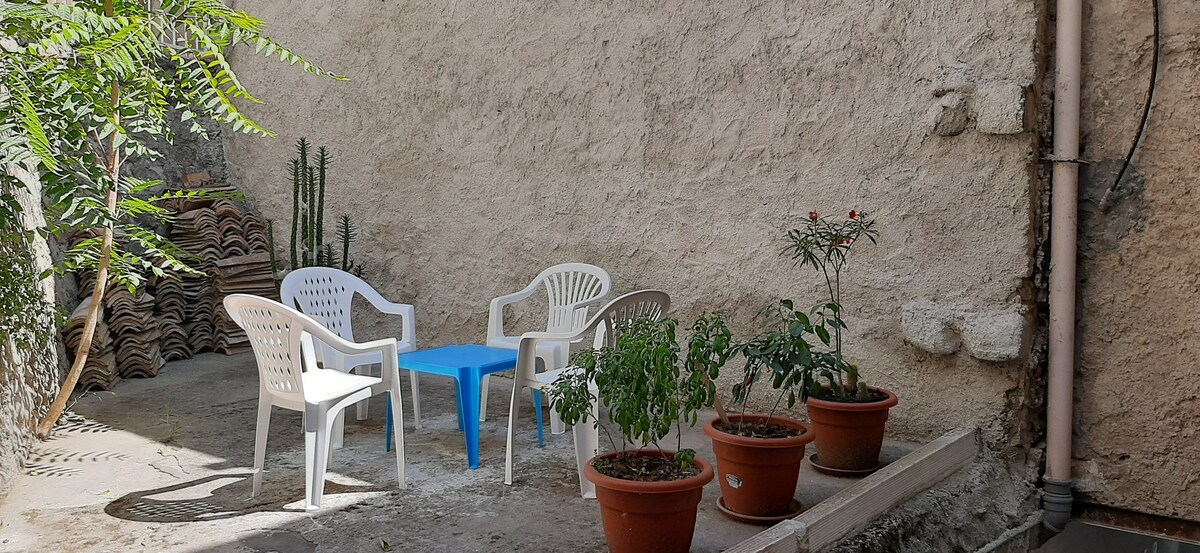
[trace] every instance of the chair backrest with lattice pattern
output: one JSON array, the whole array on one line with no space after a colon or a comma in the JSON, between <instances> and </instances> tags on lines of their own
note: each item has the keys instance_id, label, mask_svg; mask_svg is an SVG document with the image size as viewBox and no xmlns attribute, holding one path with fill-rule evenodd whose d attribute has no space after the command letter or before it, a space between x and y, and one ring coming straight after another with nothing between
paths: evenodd
<instances>
[{"instance_id":1,"label":"chair backrest with lattice pattern","mask_svg":"<svg viewBox=\"0 0 1200 553\"><path fill-rule=\"evenodd\" d=\"M236 323L246 332L255 355L262 388L273 395L295 401L303 401L304 396L302 375L305 359L311 362L312 351L302 351L305 333L304 314L275 301L246 294L232 294L223 299L226 309Z\"/></svg>"},{"instance_id":2,"label":"chair backrest with lattice pattern","mask_svg":"<svg viewBox=\"0 0 1200 553\"><path fill-rule=\"evenodd\" d=\"M370 287L365 282L351 274L334 268L324 267L307 267L290 271L281 284L281 297L285 305L296 308L319 322L335 334L348 341L354 341L351 318L353 295L361 289Z\"/></svg>"},{"instance_id":3,"label":"chair backrest with lattice pattern","mask_svg":"<svg viewBox=\"0 0 1200 553\"><path fill-rule=\"evenodd\" d=\"M652 320L661 320L670 310L670 298L668 294L660 290L640 290L623 295L606 304L596 315L601 318L596 328L594 347L599 348L605 345L615 345L617 341L616 333L623 323L642 318L648 318Z\"/></svg>"},{"instance_id":4,"label":"chair backrest with lattice pattern","mask_svg":"<svg viewBox=\"0 0 1200 553\"><path fill-rule=\"evenodd\" d=\"M567 332L580 329L588 322L588 308L573 308L579 303L606 297L611 288L611 278L603 268L583 263L564 263L547 268L535 278L534 282L540 282L547 295L549 305L547 327L547 332Z\"/></svg>"}]
</instances>

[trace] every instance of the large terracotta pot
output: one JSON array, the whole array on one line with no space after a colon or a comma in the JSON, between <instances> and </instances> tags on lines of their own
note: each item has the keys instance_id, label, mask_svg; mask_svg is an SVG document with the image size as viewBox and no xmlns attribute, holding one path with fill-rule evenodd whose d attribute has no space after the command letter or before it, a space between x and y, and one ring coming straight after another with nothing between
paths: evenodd
<instances>
[{"instance_id":1,"label":"large terracotta pot","mask_svg":"<svg viewBox=\"0 0 1200 553\"><path fill-rule=\"evenodd\" d=\"M664 553L687 553L690 549L695 526L698 506L704 486L714 478L714 472L711 464L699 458L694 460L701 470L698 475L681 480L658 482L644 482L619 479L604 475L593 469L592 462L598 458L617 456L619 451L598 456L585 464L584 476L596 485L597 499L601 507L603 527L610 552L619 553L659 552ZM638 451L640 455L659 456L660 452L656 451ZM661 452L664 457L674 456L674 452Z\"/></svg>"},{"instance_id":2,"label":"large terracotta pot","mask_svg":"<svg viewBox=\"0 0 1200 553\"><path fill-rule=\"evenodd\" d=\"M774 439L746 437L721 431L714 426L720 419L711 420L704 427L704 431L712 440L724 507L736 513L753 517L773 517L791 514L796 510L793 504L797 481L804 456L806 444L813 441L815 433L806 425L796 420L775 416L769 422L802 432L798 436ZM744 421L748 422L767 421L767 415L728 415L732 422Z\"/></svg>"},{"instance_id":3,"label":"large terracotta pot","mask_svg":"<svg viewBox=\"0 0 1200 553\"><path fill-rule=\"evenodd\" d=\"M867 472L877 468L884 434L885 423L888 418L890 408L898 403L898 397L890 391L879 388L869 388L873 391L887 394L887 399L868 403L849 403L830 401L809 397L806 402L808 414L816 436L814 444L820 466L841 471Z\"/></svg>"}]
</instances>

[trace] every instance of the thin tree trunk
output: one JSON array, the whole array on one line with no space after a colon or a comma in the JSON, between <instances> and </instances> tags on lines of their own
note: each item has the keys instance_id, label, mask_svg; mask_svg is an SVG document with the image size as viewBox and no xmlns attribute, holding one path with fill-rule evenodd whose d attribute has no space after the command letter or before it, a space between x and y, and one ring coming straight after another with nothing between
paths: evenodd
<instances>
[{"instance_id":1,"label":"thin tree trunk","mask_svg":"<svg viewBox=\"0 0 1200 553\"><path fill-rule=\"evenodd\" d=\"M726 410L720 397L716 395L715 400L715 408L717 412L718 416L725 428L727 428L732 424L729 418Z\"/></svg>"},{"instance_id":2,"label":"thin tree trunk","mask_svg":"<svg viewBox=\"0 0 1200 553\"><path fill-rule=\"evenodd\" d=\"M92 297L92 304L88 312L82 336L71 367L46 416L38 425L37 436L41 439L46 439L51 434L56 423L61 416L81 374L82 370L88 359L107 285L113 238L113 229L111 224L104 227L99 262ZM108 172L112 183L106 197L106 207L109 215L115 219L118 188L120 161L116 140L117 133L113 132L108 159ZM111 98L113 107L119 106L119 87L115 82L112 88ZM105 16L112 17L114 13L113 0L104 0ZM114 115L119 125L119 115Z\"/></svg>"}]
</instances>

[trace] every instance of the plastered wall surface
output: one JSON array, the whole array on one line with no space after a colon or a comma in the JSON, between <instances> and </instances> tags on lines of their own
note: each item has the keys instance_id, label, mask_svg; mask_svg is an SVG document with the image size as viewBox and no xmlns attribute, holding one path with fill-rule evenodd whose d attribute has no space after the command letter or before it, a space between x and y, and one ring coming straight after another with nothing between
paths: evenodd
<instances>
[{"instance_id":1,"label":"plastered wall surface","mask_svg":"<svg viewBox=\"0 0 1200 553\"><path fill-rule=\"evenodd\" d=\"M37 462L26 458L34 438L34 430L59 388L59 362L61 346L55 348L53 321L48 316L13 325L30 344L30 348L19 347L15 336L0 337L0 499L8 493L11 483L26 462ZM19 165L5 164L1 169L22 180L27 188L13 191L22 208L21 222L24 228L31 229L45 225L40 198L41 187L35 175ZM49 248L42 236L34 234L31 238L30 248L0 244L0 255L6 262L25 264L35 273L48 269L53 265ZM55 302L55 288L53 276L38 282L47 303ZM36 312L32 310L16 314Z\"/></svg>"},{"instance_id":2,"label":"plastered wall surface","mask_svg":"<svg viewBox=\"0 0 1200 553\"><path fill-rule=\"evenodd\" d=\"M667 290L686 323L702 309L725 309L740 334L750 329L753 314L782 296L814 304L824 283L780 256L785 232L813 210L840 213L859 208L877 215L881 242L856 252L844 288L850 326L849 352L871 383L894 389L902 398L888 425L894 437L923 440L964 425L980 425L989 444L1002 447L1010 440L1024 360L982 361L967 352L931 353L905 343L901 306L920 299L1004 312L1020 307L1031 270L1032 133L1027 131L1024 96L1036 75L1037 12L1035 2L1006 0L812 3L770 2L526 2L470 0L443 4L419 2L235 2L269 22L269 34L315 61L350 77L349 83L325 81L245 52L234 59L243 81L269 103L247 110L281 135L272 141L228 133L226 149L233 177L275 224L282 252L292 204L286 168L298 136L330 147L334 156L328 211L355 215L365 238L356 247L369 281L391 299L416 304L419 345L483 341L490 298L521 289L538 271L557 262L580 261L601 265L613 275L617 294L645 287ZM540 321L532 313L514 320L509 332L536 329ZM726 367L726 386L740 366ZM775 399L759 396L759 408Z\"/></svg>"},{"instance_id":3,"label":"plastered wall surface","mask_svg":"<svg viewBox=\"0 0 1200 553\"><path fill-rule=\"evenodd\" d=\"M1093 162L1082 174L1080 328L1076 410L1075 469L1078 487L1091 501L1156 514L1200 521L1200 382L1195 356L1200 347L1200 227L1196 223L1200 208L1196 176L1200 159L1200 3L1176 0L1162 0L1162 69L1150 124L1130 173L1109 197L1107 212L1099 205L1135 135L1149 79L1153 21L1150 2L1095 0L1085 13L1083 121L1085 158Z\"/></svg>"}]
</instances>

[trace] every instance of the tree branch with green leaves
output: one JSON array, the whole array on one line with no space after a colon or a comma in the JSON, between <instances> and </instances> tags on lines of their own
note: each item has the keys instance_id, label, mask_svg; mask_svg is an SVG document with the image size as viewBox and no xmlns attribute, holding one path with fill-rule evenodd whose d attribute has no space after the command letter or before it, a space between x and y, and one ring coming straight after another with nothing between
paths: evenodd
<instances>
[{"instance_id":1,"label":"tree branch with green leaves","mask_svg":"<svg viewBox=\"0 0 1200 553\"><path fill-rule=\"evenodd\" d=\"M161 183L131 179L121 174L121 166L131 158L156 158L160 155L149 144L173 140L168 120L172 113L191 123L190 131L207 137L201 118L208 118L247 134L273 137L273 133L250 119L235 102L259 103L238 78L226 55L234 47L250 48L318 76L336 79L343 78L312 64L264 34L264 22L217 0L164 0L151 9L146 2L125 0L79 0L69 5L47 4L37 1L0 1L0 100L0 156L9 163L23 165L39 174L52 220L46 230L59 233L86 230L96 234L69 251L59 270L95 269L97 277L83 338L64 384L37 432L48 437L86 361L104 293L110 281L134 288L142 283L145 274L192 273L186 255L141 222L169 222L170 214L154 205L165 196L140 199L138 195ZM16 218L21 208L8 191L25 184L3 173L5 187L0 187L0 225Z\"/></svg>"}]
</instances>

